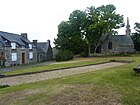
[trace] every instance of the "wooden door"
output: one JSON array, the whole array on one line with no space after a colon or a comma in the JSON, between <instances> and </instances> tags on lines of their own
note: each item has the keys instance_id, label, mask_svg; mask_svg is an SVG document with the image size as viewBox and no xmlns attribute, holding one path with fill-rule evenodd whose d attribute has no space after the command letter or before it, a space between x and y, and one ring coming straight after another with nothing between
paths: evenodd
<instances>
[{"instance_id":1,"label":"wooden door","mask_svg":"<svg viewBox=\"0 0 140 105\"><path fill-rule=\"evenodd\" d=\"M25 53L22 53L22 64L26 63L25 62Z\"/></svg>"}]
</instances>

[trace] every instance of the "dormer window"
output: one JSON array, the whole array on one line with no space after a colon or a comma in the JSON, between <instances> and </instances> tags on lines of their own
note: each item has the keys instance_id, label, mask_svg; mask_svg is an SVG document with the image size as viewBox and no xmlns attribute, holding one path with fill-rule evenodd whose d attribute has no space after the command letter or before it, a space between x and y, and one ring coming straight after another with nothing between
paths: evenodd
<instances>
[{"instance_id":1,"label":"dormer window","mask_svg":"<svg viewBox=\"0 0 140 105\"><path fill-rule=\"evenodd\" d=\"M32 49L32 44L29 44L29 49Z\"/></svg>"},{"instance_id":2,"label":"dormer window","mask_svg":"<svg viewBox=\"0 0 140 105\"><path fill-rule=\"evenodd\" d=\"M11 49L16 49L16 43L12 42L11 45Z\"/></svg>"}]
</instances>

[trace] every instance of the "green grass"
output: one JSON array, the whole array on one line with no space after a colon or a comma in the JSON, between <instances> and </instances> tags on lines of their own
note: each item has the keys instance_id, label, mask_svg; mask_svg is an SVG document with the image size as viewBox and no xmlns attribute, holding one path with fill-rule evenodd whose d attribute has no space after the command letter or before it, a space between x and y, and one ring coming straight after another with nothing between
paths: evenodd
<instances>
[{"instance_id":1,"label":"green grass","mask_svg":"<svg viewBox=\"0 0 140 105\"><path fill-rule=\"evenodd\" d=\"M45 70L51 70L63 68L69 67L73 67L85 65L94 64L105 62L109 61L111 58L93 58L89 59L89 62L88 60L86 61L77 62L73 63L67 63L57 64L45 65L30 67L18 70L8 71L10 72L5 72L2 74L7 75L19 74L24 73L35 72ZM78 60L77 58L76 62ZM90 60L92 59L92 61Z\"/></svg>"},{"instance_id":2,"label":"green grass","mask_svg":"<svg viewBox=\"0 0 140 105\"><path fill-rule=\"evenodd\" d=\"M121 66L104 70L91 72L78 75L70 76L62 78L55 79L42 81L33 83L25 84L3 88L0 88L0 105L23 105L27 104L34 105L56 105L61 104L59 105L72 104L84 104L99 104L110 105L119 103L119 105L140 105L140 76L135 76L132 69L137 65L140 63L140 57L138 56L134 56L132 57L123 57L119 58L119 57L112 58L106 57L108 58L95 58L97 59L101 59L98 61L102 61L112 59L135 60L135 62L131 63Z\"/></svg>"}]
</instances>

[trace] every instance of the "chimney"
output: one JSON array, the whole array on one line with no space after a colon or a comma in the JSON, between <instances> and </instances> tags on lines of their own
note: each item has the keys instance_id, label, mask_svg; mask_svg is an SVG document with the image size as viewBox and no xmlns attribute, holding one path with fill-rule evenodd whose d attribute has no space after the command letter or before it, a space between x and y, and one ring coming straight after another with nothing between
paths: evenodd
<instances>
[{"instance_id":1,"label":"chimney","mask_svg":"<svg viewBox=\"0 0 140 105\"><path fill-rule=\"evenodd\" d=\"M21 36L26 37L24 38L28 39L27 34L28 33L21 33Z\"/></svg>"},{"instance_id":2,"label":"chimney","mask_svg":"<svg viewBox=\"0 0 140 105\"><path fill-rule=\"evenodd\" d=\"M49 44L50 46L50 40L47 40L47 41Z\"/></svg>"},{"instance_id":3,"label":"chimney","mask_svg":"<svg viewBox=\"0 0 140 105\"><path fill-rule=\"evenodd\" d=\"M33 44L37 44L37 40L33 40Z\"/></svg>"}]
</instances>

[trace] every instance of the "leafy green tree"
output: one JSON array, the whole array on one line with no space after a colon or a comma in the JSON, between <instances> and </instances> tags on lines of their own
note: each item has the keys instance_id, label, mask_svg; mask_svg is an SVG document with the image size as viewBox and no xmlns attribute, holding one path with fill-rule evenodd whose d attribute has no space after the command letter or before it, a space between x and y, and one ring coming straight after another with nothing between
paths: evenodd
<instances>
[{"instance_id":1,"label":"leafy green tree","mask_svg":"<svg viewBox=\"0 0 140 105\"><path fill-rule=\"evenodd\" d=\"M136 25L134 27L135 31L136 32L132 33L132 39L134 43L135 49L138 51L140 51L140 23L137 22L133 25Z\"/></svg>"},{"instance_id":2,"label":"leafy green tree","mask_svg":"<svg viewBox=\"0 0 140 105\"><path fill-rule=\"evenodd\" d=\"M110 33L110 35L113 35L117 33L113 30L124 26L123 20L123 16L119 14L116 14L115 9L116 11L116 7L113 5L108 5L104 6L104 5L96 8L93 6L89 7L84 11L76 10L71 13L69 19L69 21L65 22L61 22L58 27L58 37L59 38L55 39L55 43L56 47L62 50L68 50L73 52L74 54L86 51L85 48L88 50L90 56L90 48L93 43L96 47L95 48L95 52L101 37L101 36L106 33Z\"/></svg>"},{"instance_id":3,"label":"leafy green tree","mask_svg":"<svg viewBox=\"0 0 140 105\"><path fill-rule=\"evenodd\" d=\"M67 21L62 21L58 26L58 32L57 37L59 38L55 39L54 45L55 44L57 49L61 49L64 50L69 48L71 44L71 34L70 36L71 30L70 23Z\"/></svg>"},{"instance_id":4,"label":"leafy green tree","mask_svg":"<svg viewBox=\"0 0 140 105\"><path fill-rule=\"evenodd\" d=\"M75 54L77 54L81 52L86 49L86 43L85 43L81 34L81 30L82 24L86 16L85 13L79 10L76 10L74 11L70 14L69 21L65 22L64 21L59 24L58 29L57 39L55 39L55 42L54 42L56 46L56 48L60 49L61 50L67 50L71 51Z\"/></svg>"},{"instance_id":5,"label":"leafy green tree","mask_svg":"<svg viewBox=\"0 0 140 105\"><path fill-rule=\"evenodd\" d=\"M110 33L110 35L113 35L117 33L113 30L116 29L117 29L124 26L123 17L122 15L118 14L116 14L115 9L116 11L116 7L113 5L108 5L104 6L105 5L101 6L97 8L96 8L92 6L86 9L88 10L86 10L87 18L85 24L86 24L85 26L84 33L85 31L85 36L87 43L89 47L89 56L90 54L90 46L93 44L95 44L96 48L95 46L95 52L98 45L98 42L100 42L100 38L103 34L108 33Z\"/></svg>"}]
</instances>

